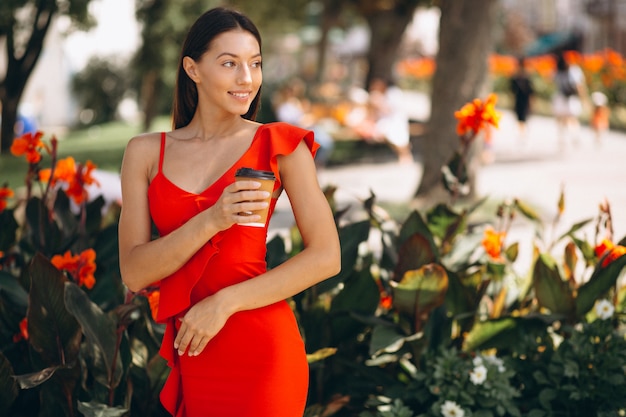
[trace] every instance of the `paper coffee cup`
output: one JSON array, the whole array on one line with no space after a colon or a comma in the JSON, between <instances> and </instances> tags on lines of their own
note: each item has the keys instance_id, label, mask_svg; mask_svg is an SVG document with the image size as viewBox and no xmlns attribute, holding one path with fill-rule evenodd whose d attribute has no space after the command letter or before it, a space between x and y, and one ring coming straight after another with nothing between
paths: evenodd
<instances>
[{"instance_id":1,"label":"paper coffee cup","mask_svg":"<svg viewBox=\"0 0 626 417\"><path fill-rule=\"evenodd\" d=\"M240 213L240 215L250 215L257 214L261 216L258 222L238 223L243 226L263 227L266 226L269 209L269 204L270 202L275 180L275 174L271 171L256 170L254 169L245 167L237 170L235 174L236 181L246 180L255 181L261 183L261 187L256 190L267 191L270 195L266 201L268 202L268 206L261 210Z\"/></svg>"}]
</instances>

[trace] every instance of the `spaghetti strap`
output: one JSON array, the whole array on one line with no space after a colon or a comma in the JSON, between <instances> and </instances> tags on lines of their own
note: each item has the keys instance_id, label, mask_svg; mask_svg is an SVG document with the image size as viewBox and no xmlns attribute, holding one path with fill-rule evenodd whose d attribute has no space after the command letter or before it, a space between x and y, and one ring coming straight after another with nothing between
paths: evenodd
<instances>
[{"instance_id":1,"label":"spaghetti strap","mask_svg":"<svg viewBox=\"0 0 626 417\"><path fill-rule=\"evenodd\" d=\"M160 154L159 159L158 171L162 173L162 168L165 148L166 134L165 132L161 132Z\"/></svg>"}]
</instances>

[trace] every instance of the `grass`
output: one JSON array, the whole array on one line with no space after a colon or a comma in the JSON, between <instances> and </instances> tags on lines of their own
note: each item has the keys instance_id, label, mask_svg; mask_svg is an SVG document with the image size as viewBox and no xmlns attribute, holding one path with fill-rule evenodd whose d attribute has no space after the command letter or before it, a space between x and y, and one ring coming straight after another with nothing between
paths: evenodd
<instances>
[{"instance_id":1,"label":"grass","mask_svg":"<svg viewBox=\"0 0 626 417\"><path fill-rule=\"evenodd\" d=\"M119 172L124 150L129 139L142 132L140 125L120 122L112 122L83 129L70 131L65 135L59 137L58 153L59 158L64 158L71 155L76 161L83 162L90 160L101 170ZM7 184L14 189L23 186L27 167L26 163L23 157L18 158L9 153L0 155L0 185ZM157 119L154 124L152 130L156 131L169 130L169 118L165 116ZM49 141L50 137L44 130L44 141ZM45 158L41 167L48 167L47 162Z\"/></svg>"}]
</instances>

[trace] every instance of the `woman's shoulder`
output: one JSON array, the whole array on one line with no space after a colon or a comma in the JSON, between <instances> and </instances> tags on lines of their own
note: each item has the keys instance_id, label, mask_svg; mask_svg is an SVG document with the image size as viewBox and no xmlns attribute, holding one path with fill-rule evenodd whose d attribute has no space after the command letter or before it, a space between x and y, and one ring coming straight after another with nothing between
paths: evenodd
<instances>
[{"instance_id":1,"label":"woman's shoulder","mask_svg":"<svg viewBox=\"0 0 626 417\"><path fill-rule=\"evenodd\" d=\"M273 121L275 122L270 122L262 124L258 129L266 129L270 131L275 131L283 133L291 133L297 135L302 134L306 134L310 130L295 125L287 122L279 121Z\"/></svg>"},{"instance_id":2,"label":"woman's shoulder","mask_svg":"<svg viewBox=\"0 0 626 417\"><path fill-rule=\"evenodd\" d=\"M126 148L127 152L149 152L154 149L159 150L162 133L160 132L149 132L147 133L143 133L132 137L129 141Z\"/></svg>"}]
</instances>

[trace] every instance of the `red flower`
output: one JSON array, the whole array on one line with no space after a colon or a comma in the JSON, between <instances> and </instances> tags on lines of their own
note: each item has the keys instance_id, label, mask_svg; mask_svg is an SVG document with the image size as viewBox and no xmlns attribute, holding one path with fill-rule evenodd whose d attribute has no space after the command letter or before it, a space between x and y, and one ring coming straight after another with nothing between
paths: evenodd
<instances>
[{"instance_id":1,"label":"red flower","mask_svg":"<svg viewBox=\"0 0 626 417\"><path fill-rule=\"evenodd\" d=\"M43 132L37 131L34 135L30 132L25 134L18 138L14 139L10 149L12 154L16 156L20 156L25 155L26 159L29 164L37 164L41 159L41 155L40 151L43 147L47 149L41 138L43 137Z\"/></svg>"},{"instance_id":2,"label":"red flower","mask_svg":"<svg viewBox=\"0 0 626 417\"><path fill-rule=\"evenodd\" d=\"M56 255L52 257L51 262L57 269L67 271L67 273L71 275L73 279L77 281L78 285L84 286L88 289L92 289L96 282L94 275L96 268L95 260L96 254L93 249L88 249L77 255L72 255L70 251L66 251L64 255Z\"/></svg>"},{"instance_id":3,"label":"red flower","mask_svg":"<svg viewBox=\"0 0 626 417\"><path fill-rule=\"evenodd\" d=\"M626 247L619 245L614 245L611 241L607 239L603 239L602 242L595 247L595 253L598 258L604 258L601 265L604 268L617 259L626 254Z\"/></svg>"},{"instance_id":4,"label":"red flower","mask_svg":"<svg viewBox=\"0 0 626 417\"><path fill-rule=\"evenodd\" d=\"M2 186L4 187L0 187L0 213L2 213L7 206L7 201L5 201L9 198L13 198L14 194L13 190L12 190L6 186Z\"/></svg>"},{"instance_id":5,"label":"red flower","mask_svg":"<svg viewBox=\"0 0 626 417\"><path fill-rule=\"evenodd\" d=\"M489 125L498 126L500 115L494 108L498 97L494 94L490 94L484 103L479 99L475 99L471 102L466 104L459 110L454 113L454 117L458 119L457 130L457 134L463 136L468 133L478 134L481 130L486 129Z\"/></svg>"},{"instance_id":6,"label":"red flower","mask_svg":"<svg viewBox=\"0 0 626 417\"><path fill-rule=\"evenodd\" d=\"M20 322L19 326L20 330L20 332L14 335L13 338L13 342L16 343L22 340L27 340L29 339L28 326L28 322L27 318L23 318Z\"/></svg>"}]
</instances>

